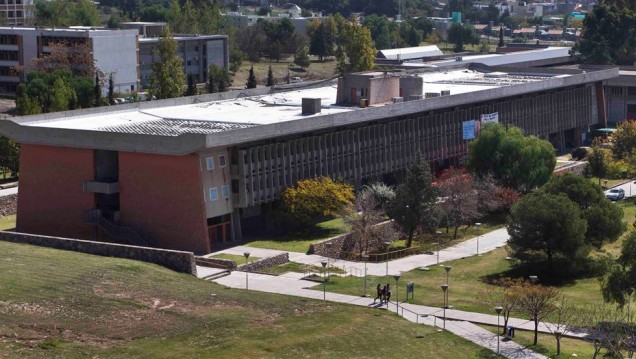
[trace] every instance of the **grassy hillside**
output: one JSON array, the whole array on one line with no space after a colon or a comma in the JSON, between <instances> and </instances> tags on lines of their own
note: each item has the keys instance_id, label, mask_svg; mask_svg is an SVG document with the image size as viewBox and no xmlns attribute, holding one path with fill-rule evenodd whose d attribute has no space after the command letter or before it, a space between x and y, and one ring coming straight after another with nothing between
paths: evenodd
<instances>
[{"instance_id":1,"label":"grassy hillside","mask_svg":"<svg viewBox=\"0 0 636 359\"><path fill-rule=\"evenodd\" d=\"M304 357L339 358L421 357L440 358L494 358L492 353L447 333L441 333L432 328L411 324L386 311L337 305L326 305L318 301L230 289L146 263L87 255L30 246L0 242L0 357L21 358L235 358L253 357L300 358Z\"/></svg>"}]
</instances>

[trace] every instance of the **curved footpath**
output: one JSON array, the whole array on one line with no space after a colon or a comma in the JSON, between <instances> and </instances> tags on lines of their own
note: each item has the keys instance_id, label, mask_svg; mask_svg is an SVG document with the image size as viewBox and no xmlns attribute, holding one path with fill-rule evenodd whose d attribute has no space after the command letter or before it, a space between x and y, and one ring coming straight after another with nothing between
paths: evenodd
<instances>
[{"instance_id":1,"label":"curved footpath","mask_svg":"<svg viewBox=\"0 0 636 359\"><path fill-rule=\"evenodd\" d=\"M304 273L288 273L278 276L249 273L249 289L253 290L301 297L373 308L380 308L371 298L331 293L324 293L316 282L303 280ZM475 324L497 325L497 316L451 309L446 309L446 330L491 350L497 351L497 335ZM440 263L472 256L477 254L477 243L479 243L479 253L485 253L505 245L509 237L504 227L440 251ZM443 312L441 308L405 303L398 304L391 302L385 307L389 310L393 310L406 319L414 323L436 326L440 328L444 326ZM436 253L432 255L417 255L390 261L388 267L388 275L411 270L419 267L437 265ZM548 358L511 341L500 340L500 355L509 358ZM253 256L262 258L286 252L277 250L263 249L243 246L239 246L222 251L221 253L242 255L244 251L250 251ZM230 275L213 280L219 284L232 288L245 289L245 273L233 271ZM289 252L290 261L320 266L320 262L327 259L326 257ZM363 276L364 263L335 260L329 264L344 268L351 275ZM367 275L383 276L387 274L387 263L367 263ZM535 325L527 320L511 318L508 324L518 329L533 331ZM539 331L545 333L553 333L554 325L547 323L540 323ZM200 278L210 274L211 268L197 267ZM585 332L567 332L566 336L584 338Z\"/></svg>"}]
</instances>

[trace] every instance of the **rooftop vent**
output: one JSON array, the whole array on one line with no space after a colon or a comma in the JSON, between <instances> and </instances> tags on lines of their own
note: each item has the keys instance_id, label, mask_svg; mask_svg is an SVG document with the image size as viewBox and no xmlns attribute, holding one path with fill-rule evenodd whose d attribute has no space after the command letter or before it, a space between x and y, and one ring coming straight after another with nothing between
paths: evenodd
<instances>
[{"instance_id":1,"label":"rooftop vent","mask_svg":"<svg viewBox=\"0 0 636 359\"><path fill-rule=\"evenodd\" d=\"M411 101L420 100L424 98L424 96L422 95L409 95L406 97L406 101Z\"/></svg>"},{"instance_id":2,"label":"rooftop vent","mask_svg":"<svg viewBox=\"0 0 636 359\"><path fill-rule=\"evenodd\" d=\"M429 98L440 97L440 93L434 92L426 92L424 96L425 98Z\"/></svg>"},{"instance_id":3,"label":"rooftop vent","mask_svg":"<svg viewBox=\"0 0 636 359\"><path fill-rule=\"evenodd\" d=\"M441 92L441 96L449 96L450 94L450 90L442 90Z\"/></svg>"},{"instance_id":4,"label":"rooftop vent","mask_svg":"<svg viewBox=\"0 0 636 359\"><path fill-rule=\"evenodd\" d=\"M456 56L455 59L456 62L459 62L463 61L463 57L461 56Z\"/></svg>"},{"instance_id":5,"label":"rooftop vent","mask_svg":"<svg viewBox=\"0 0 636 359\"><path fill-rule=\"evenodd\" d=\"M305 115L310 115L314 114L322 112L321 111L321 99L319 98L302 98L302 114Z\"/></svg>"},{"instance_id":6,"label":"rooftop vent","mask_svg":"<svg viewBox=\"0 0 636 359\"><path fill-rule=\"evenodd\" d=\"M485 73L484 76L486 78L503 78L508 76L508 73L502 72L493 72L489 73Z\"/></svg>"},{"instance_id":7,"label":"rooftop vent","mask_svg":"<svg viewBox=\"0 0 636 359\"><path fill-rule=\"evenodd\" d=\"M393 103L402 103L404 99L402 98L404 97L394 97L392 100Z\"/></svg>"}]
</instances>

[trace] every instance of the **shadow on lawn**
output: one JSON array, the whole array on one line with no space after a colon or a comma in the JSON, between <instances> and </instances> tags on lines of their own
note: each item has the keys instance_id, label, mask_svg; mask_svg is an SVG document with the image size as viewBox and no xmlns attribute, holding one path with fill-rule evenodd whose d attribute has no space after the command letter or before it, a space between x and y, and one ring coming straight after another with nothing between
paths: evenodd
<instances>
[{"instance_id":1,"label":"shadow on lawn","mask_svg":"<svg viewBox=\"0 0 636 359\"><path fill-rule=\"evenodd\" d=\"M604 272L605 265L602 260L590 260L586 263L581 263L577 266L564 259L553 260L552 265L548 265L547 261L534 261L520 262L514 265L510 269L497 273L492 273L481 277L482 282L491 284L502 278L523 278L528 279L532 276L537 276L539 284L553 286L570 286L576 284L576 280L601 276Z\"/></svg>"}]
</instances>

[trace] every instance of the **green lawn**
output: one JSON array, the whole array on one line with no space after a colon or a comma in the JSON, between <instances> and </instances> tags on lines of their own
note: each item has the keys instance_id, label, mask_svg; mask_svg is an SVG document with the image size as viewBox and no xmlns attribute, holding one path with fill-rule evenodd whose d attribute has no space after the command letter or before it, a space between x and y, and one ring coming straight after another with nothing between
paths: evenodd
<instances>
[{"instance_id":1,"label":"green lawn","mask_svg":"<svg viewBox=\"0 0 636 359\"><path fill-rule=\"evenodd\" d=\"M279 275L285 273L291 272L312 274L319 274L323 273L323 268L320 266L308 265L295 262L289 262L284 264L267 268L261 272L275 275ZM331 273L336 273L340 274L345 273L341 269L336 267L330 266L329 271Z\"/></svg>"},{"instance_id":2,"label":"green lawn","mask_svg":"<svg viewBox=\"0 0 636 359\"><path fill-rule=\"evenodd\" d=\"M237 263L237 265L241 265L246 263L246 258L242 255L237 255L224 253L220 253L220 254L213 255L212 258L225 259L231 260ZM249 262L252 262L262 258L258 257L250 256L249 258Z\"/></svg>"},{"instance_id":3,"label":"green lawn","mask_svg":"<svg viewBox=\"0 0 636 359\"><path fill-rule=\"evenodd\" d=\"M255 241L245 244L248 246L260 248L264 248L287 251L306 253L309 249L309 245L347 232L347 227L342 219L338 218L316 224L298 232L292 233L277 237L272 237L262 240Z\"/></svg>"},{"instance_id":4,"label":"green lawn","mask_svg":"<svg viewBox=\"0 0 636 359\"><path fill-rule=\"evenodd\" d=\"M609 180L601 179L600 185L607 188L611 188L620 185L629 181L628 179L623 179ZM599 184L599 181L597 177L593 177L589 180L596 184ZM605 181L607 181L607 185L606 186Z\"/></svg>"},{"instance_id":5,"label":"green lawn","mask_svg":"<svg viewBox=\"0 0 636 359\"><path fill-rule=\"evenodd\" d=\"M493 353L447 332L438 332L435 328L412 324L387 311L336 304L325 305L322 301L229 289L151 264L121 259L94 256L0 241L0 357L13 358L331 358L421 358L424 352L429 358L495 358Z\"/></svg>"},{"instance_id":6,"label":"green lawn","mask_svg":"<svg viewBox=\"0 0 636 359\"><path fill-rule=\"evenodd\" d=\"M577 339L567 338L561 338L561 351L560 355L556 356L556 340L553 334L539 333L538 338L538 345L534 347L533 342L534 336L533 332L529 331L516 330L513 341L541 354L548 356L550 358L572 358L573 353L574 354L581 358L593 358L594 350L592 343ZM497 328L492 326L482 326L482 327L491 331L497 334ZM603 349L597 357L602 358L605 352Z\"/></svg>"},{"instance_id":7,"label":"green lawn","mask_svg":"<svg viewBox=\"0 0 636 359\"><path fill-rule=\"evenodd\" d=\"M16 225L16 220L17 216L15 215L11 215L4 217L0 217L0 230L10 230L15 229Z\"/></svg>"}]
</instances>

